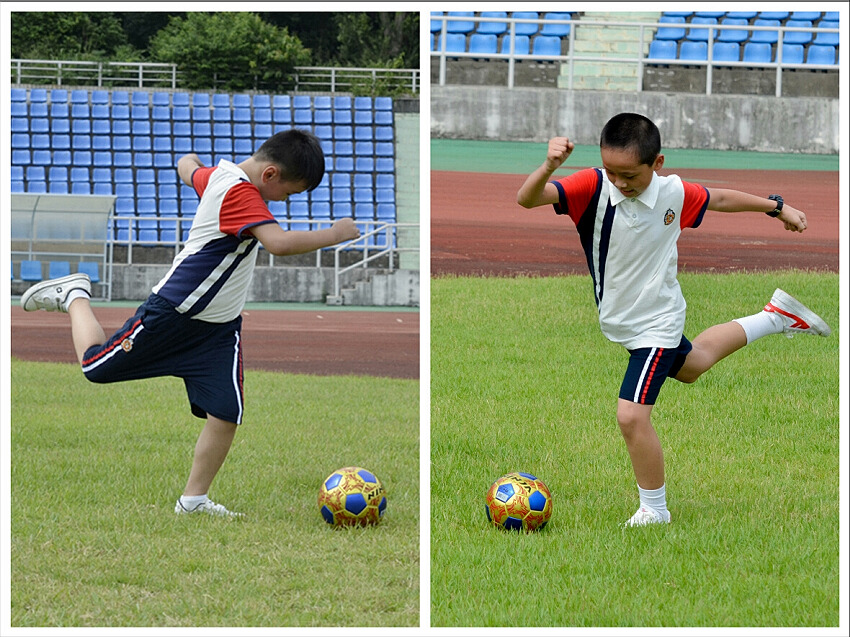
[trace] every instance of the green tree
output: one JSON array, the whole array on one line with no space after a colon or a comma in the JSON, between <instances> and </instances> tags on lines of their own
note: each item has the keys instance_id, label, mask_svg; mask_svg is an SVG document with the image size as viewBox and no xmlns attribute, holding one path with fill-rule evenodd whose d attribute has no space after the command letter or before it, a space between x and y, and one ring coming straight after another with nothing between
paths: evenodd
<instances>
[{"instance_id":1,"label":"green tree","mask_svg":"<svg viewBox=\"0 0 850 637\"><path fill-rule=\"evenodd\" d=\"M183 83L188 88L204 88L215 87L236 91L262 87L272 87L285 83L294 66L310 64L310 53L297 37L282 29L263 21L257 14L244 12L234 13L202 13L192 12L183 17L172 17L167 26L150 39L150 56L153 61L176 63L183 74Z\"/></svg>"},{"instance_id":2,"label":"green tree","mask_svg":"<svg viewBox=\"0 0 850 637\"><path fill-rule=\"evenodd\" d=\"M119 50L125 56L130 48L120 20L113 13L105 12L12 12L10 16L10 49L12 58L93 60L111 57Z\"/></svg>"},{"instance_id":3,"label":"green tree","mask_svg":"<svg viewBox=\"0 0 850 637\"><path fill-rule=\"evenodd\" d=\"M419 66L419 14L415 12L352 12L335 14L335 22L337 26L339 46L337 63L351 66L405 68L415 68Z\"/></svg>"}]
</instances>

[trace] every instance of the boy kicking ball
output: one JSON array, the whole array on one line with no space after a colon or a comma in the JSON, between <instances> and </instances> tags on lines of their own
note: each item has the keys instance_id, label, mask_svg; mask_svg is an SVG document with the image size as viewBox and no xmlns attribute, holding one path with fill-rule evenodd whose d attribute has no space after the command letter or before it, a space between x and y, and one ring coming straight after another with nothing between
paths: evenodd
<instances>
[{"instance_id":1,"label":"boy kicking ball","mask_svg":"<svg viewBox=\"0 0 850 637\"><path fill-rule=\"evenodd\" d=\"M215 167L204 167L195 153L181 157L176 168L182 181L196 191L201 199L185 247L174 259L172 267L136 312L116 333L108 339L90 307L91 285L87 275L77 274L36 284L24 293L20 301L24 309L66 312L70 318L74 348L86 379L99 384L162 376L176 376L183 379L193 415L206 420L197 442L187 484L175 507L175 514L202 513L230 517L240 516L208 498L209 488L227 455L243 415L243 379L241 329L241 313L246 300L259 245L275 256L306 253L360 237L352 218L336 220L330 228L299 232L283 231L265 204L269 200L284 201L291 195L318 187L324 174L324 155L317 137L294 128L271 136L252 156L238 164L223 160Z\"/></svg>"},{"instance_id":2,"label":"boy kicking ball","mask_svg":"<svg viewBox=\"0 0 850 637\"><path fill-rule=\"evenodd\" d=\"M600 145L602 167L583 170L551 182L552 173L566 161L575 146L567 137L551 138L545 162L530 175L518 191L517 202L526 208L552 204L557 214L568 215L575 222L593 281L601 331L610 340L625 346L630 356L619 394L616 417L629 454L638 486L640 505L625 526L670 523L671 515L667 507L663 453L660 442L651 422L651 413L662 385L668 377L691 384L720 360L763 336L783 333L790 337L798 333L828 336L831 330L819 316L779 288L761 312L708 328L691 342L683 335L686 303L677 280L677 241L683 229L699 227L706 210L730 213L749 211L762 212L781 221L788 231L803 232L807 227L806 214L784 203L779 194L762 197L728 189L710 189L682 181L677 175L658 176L664 162L659 131L653 122L640 114L622 113L612 118L602 130Z\"/></svg>"}]
</instances>

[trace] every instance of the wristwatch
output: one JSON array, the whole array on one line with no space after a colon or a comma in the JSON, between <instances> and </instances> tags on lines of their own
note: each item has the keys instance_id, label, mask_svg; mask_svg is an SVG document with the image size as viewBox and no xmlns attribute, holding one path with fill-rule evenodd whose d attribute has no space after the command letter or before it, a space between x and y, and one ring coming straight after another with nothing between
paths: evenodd
<instances>
[{"instance_id":1,"label":"wristwatch","mask_svg":"<svg viewBox=\"0 0 850 637\"><path fill-rule=\"evenodd\" d=\"M781 212L784 204L784 200L780 195L776 194L772 194L767 198L776 202L776 208L772 211L764 213L771 217L777 217Z\"/></svg>"}]
</instances>

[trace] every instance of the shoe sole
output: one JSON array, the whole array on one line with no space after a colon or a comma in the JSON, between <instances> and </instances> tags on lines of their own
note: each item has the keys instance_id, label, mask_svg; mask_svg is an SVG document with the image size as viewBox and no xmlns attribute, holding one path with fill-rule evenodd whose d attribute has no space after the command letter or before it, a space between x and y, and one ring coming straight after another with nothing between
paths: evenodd
<instances>
[{"instance_id":1,"label":"shoe sole","mask_svg":"<svg viewBox=\"0 0 850 637\"><path fill-rule=\"evenodd\" d=\"M90 281L87 275L76 273L62 277L44 281L33 286L24 292L21 298L20 302L25 311L34 311L41 308L35 307L28 308L27 305L32 298L39 293L51 288L75 282L84 282L89 284L81 287L90 293ZM65 298L68 297L66 292Z\"/></svg>"},{"instance_id":2,"label":"shoe sole","mask_svg":"<svg viewBox=\"0 0 850 637\"><path fill-rule=\"evenodd\" d=\"M813 333L827 337L831 334L831 330L824 320L796 299L789 294L778 288L773 295L772 302L775 301L785 310L804 320L810 327Z\"/></svg>"}]
</instances>

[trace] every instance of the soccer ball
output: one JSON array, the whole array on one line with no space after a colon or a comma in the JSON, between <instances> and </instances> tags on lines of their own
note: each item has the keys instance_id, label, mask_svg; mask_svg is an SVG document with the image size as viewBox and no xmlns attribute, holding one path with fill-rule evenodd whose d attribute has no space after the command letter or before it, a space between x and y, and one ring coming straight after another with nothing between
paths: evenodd
<instances>
[{"instance_id":1,"label":"soccer ball","mask_svg":"<svg viewBox=\"0 0 850 637\"><path fill-rule=\"evenodd\" d=\"M360 467L345 467L333 472L323 481L318 498L318 505L322 516L327 523L334 526L361 525L377 524L385 513L387 502L386 492L380 480L371 472Z\"/></svg>"},{"instance_id":2,"label":"soccer ball","mask_svg":"<svg viewBox=\"0 0 850 637\"><path fill-rule=\"evenodd\" d=\"M512 472L497 479L487 491L485 510L489 521L497 527L508 530L523 530L527 532L543 529L552 514L552 496L547 486L540 479L528 473Z\"/></svg>"}]
</instances>

